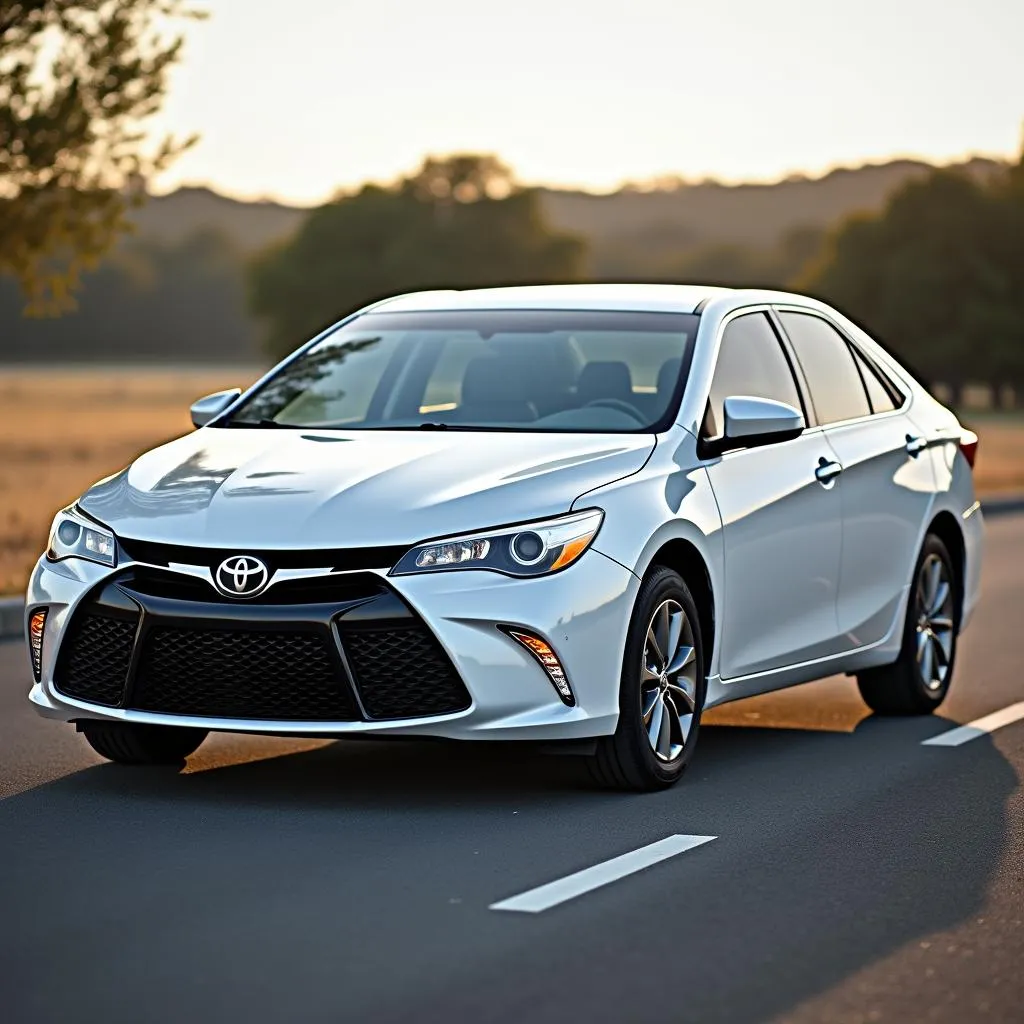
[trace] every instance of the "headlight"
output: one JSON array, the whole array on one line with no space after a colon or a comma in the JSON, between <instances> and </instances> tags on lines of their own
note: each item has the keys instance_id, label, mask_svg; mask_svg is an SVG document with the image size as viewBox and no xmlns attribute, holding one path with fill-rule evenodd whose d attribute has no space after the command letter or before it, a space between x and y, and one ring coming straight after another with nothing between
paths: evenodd
<instances>
[{"instance_id":1,"label":"headlight","mask_svg":"<svg viewBox=\"0 0 1024 1024\"><path fill-rule=\"evenodd\" d=\"M519 577L528 577L554 572L567 567L577 560L590 545L599 530L603 517L602 510L592 509L558 518L443 539L416 546L406 553L392 571L392 575L464 569L484 569Z\"/></svg>"},{"instance_id":2,"label":"headlight","mask_svg":"<svg viewBox=\"0 0 1024 1024\"><path fill-rule=\"evenodd\" d=\"M112 567L116 565L116 546L113 534L78 512L73 505L57 513L50 531L47 558L53 561L74 557L78 557Z\"/></svg>"}]
</instances>

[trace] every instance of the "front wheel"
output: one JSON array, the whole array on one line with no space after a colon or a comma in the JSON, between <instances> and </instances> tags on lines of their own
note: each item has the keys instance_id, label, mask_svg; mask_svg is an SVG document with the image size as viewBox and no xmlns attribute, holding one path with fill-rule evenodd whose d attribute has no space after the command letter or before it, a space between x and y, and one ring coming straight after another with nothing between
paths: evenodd
<instances>
[{"instance_id":1,"label":"front wheel","mask_svg":"<svg viewBox=\"0 0 1024 1024\"><path fill-rule=\"evenodd\" d=\"M135 765L181 765L187 756L194 752L207 736L207 731L202 729L85 720L78 723L78 727L91 747L104 758L117 763Z\"/></svg>"},{"instance_id":2,"label":"front wheel","mask_svg":"<svg viewBox=\"0 0 1024 1024\"><path fill-rule=\"evenodd\" d=\"M599 783L614 788L634 790L652 790L666 787L678 780L690 759L697 737L705 691L704 665L698 609L684 580L673 569L656 566L642 582L628 631L621 677L619 721L614 735L602 738L591 761L592 772Z\"/></svg>"},{"instance_id":3,"label":"front wheel","mask_svg":"<svg viewBox=\"0 0 1024 1024\"><path fill-rule=\"evenodd\" d=\"M927 534L916 567L913 587L909 597L900 656L893 664L863 671L856 676L862 698L877 714L892 715L928 714L937 709L945 698L951 682L955 658L958 626L958 582L951 557L943 541L934 534Z\"/></svg>"}]
</instances>

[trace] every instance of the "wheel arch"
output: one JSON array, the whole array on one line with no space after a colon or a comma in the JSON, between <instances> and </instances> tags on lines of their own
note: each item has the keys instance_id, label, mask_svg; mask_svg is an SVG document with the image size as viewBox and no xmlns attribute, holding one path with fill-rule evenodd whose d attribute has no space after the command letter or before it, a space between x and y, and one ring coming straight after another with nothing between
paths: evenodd
<instances>
[{"instance_id":1,"label":"wheel arch","mask_svg":"<svg viewBox=\"0 0 1024 1024\"><path fill-rule=\"evenodd\" d=\"M714 590L709 568L699 549L689 541L681 538L674 538L662 544L654 554L648 567L663 565L675 571L683 578L690 590L701 614L700 628L704 657L705 670L709 672L714 652L716 617Z\"/></svg>"},{"instance_id":2,"label":"wheel arch","mask_svg":"<svg viewBox=\"0 0 1024 1024\"><path fill-rule=\"evenodd\" d=\"M936 535L945 545L953 560L956 577L956 608L958 629L962 620L965 585L966 559L966 548L963 533L956 517L947 509L936 514L929 524L927 532Z\"/></svg>"}]
</instances>

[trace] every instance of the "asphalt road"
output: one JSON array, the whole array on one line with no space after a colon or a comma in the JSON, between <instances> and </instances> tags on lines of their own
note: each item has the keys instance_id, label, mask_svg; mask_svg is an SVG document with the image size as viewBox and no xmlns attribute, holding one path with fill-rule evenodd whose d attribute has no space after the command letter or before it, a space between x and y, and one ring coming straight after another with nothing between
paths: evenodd
<instances>
[{"instance_id":1,"label":"asphalt road","mask_svg":"<svg viewBox=\"0 0 1024 1024\"><path fill-rule=\"evenodd\" d=\"M922 746L922 740L1024 699L1024 516L990 522L983 603L962 642L953 693L938 717L902 720L870 718L850 681L835 678L713 712L685 782L661 795L625 796L591 790L573 757L530 757L514 750L412 742L340 744L216 736L180 772L101 765L69 727L37 719L24 702L28 675L20 643L0 645L0 1019L6 1024L191 1022L502 1021L672 1022L683 1021L1021 1021L1024 1017L1024 807L1017 774L1024 766L1024 720L956 747ZM499 912L490 905L676 834L717 838L540 913Z\"/></svg>"}]
</instances>

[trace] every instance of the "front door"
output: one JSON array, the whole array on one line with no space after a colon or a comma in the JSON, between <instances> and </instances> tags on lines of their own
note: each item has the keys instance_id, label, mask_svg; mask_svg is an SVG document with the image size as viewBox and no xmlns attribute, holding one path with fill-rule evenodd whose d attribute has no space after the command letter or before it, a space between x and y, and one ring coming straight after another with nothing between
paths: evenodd
<instances>
[{"instance_id":1,"label":"front door","mask_svg":"<svg viewBox=\"0 0 1024 1024\"><path fill-rule=\"evenodd\" d=\"M839 650L836 600L842 544L841 476L818 480L821 467L835 467L836 457L821 429L812 428L796 439L729 452L705 464L722 516L724 571L719 669L722 678L728 680L826 656ZM735 394L769 398L802 408L802 401L789 360L765 312L754 312L733 318L724 327L704 428L705 436L712 438L722 432L724 399Z\"/></svg>"}]
</instances>

